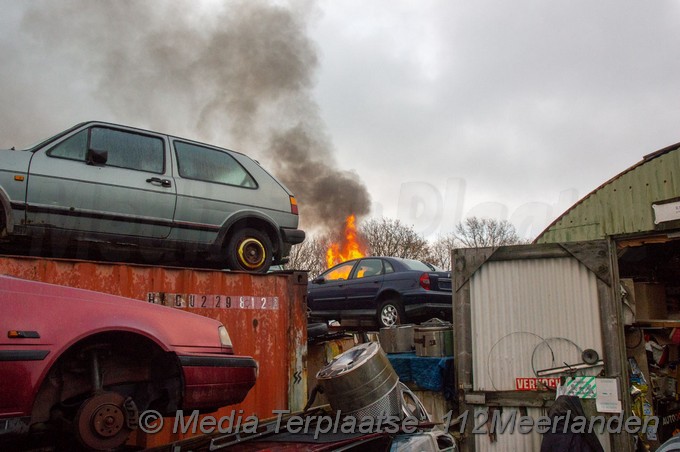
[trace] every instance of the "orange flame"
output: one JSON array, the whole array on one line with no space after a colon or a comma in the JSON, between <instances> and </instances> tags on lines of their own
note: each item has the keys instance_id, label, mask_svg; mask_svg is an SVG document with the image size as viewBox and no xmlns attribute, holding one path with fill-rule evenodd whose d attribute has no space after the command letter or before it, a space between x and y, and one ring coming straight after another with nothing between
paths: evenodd
<instances>
[{"instance_id":1,"label":"orange flame","mask_svg":"<svg viewBox=\"0 0 680 452\"><path fill-rule=\"evenodd\" d=\"M347 260L364 257L367 252L367 248L358 235L356 228L355 215L350 215L345 219L344 235L342 239L339 243L332 243L328 249L326 255L328 268L332 267Z\"/></svg>"}]
</instances>

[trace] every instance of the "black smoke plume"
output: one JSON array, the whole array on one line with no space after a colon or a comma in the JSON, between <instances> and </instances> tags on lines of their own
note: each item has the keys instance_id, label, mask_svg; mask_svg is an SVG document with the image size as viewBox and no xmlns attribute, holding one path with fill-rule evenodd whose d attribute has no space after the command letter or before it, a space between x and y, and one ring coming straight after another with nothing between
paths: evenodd
<instances>
[{"instance_id":1,"label":"black smoke plume","mask_svg":"<svg viewBox=\"0 0 680 452\"><path fill-rule=\"evenodd\" d=\"M54 107L33 112L33 122L27 126L24 118L2 114L4 134L35 131L40 121L57 124L55 117L82 115L63 127L85 119L103 119L166 132L224 146L256 157L293 191L298 199L303 227L336 230L349 214L366 215L370 209L370 195L355 173L338 168L331 143L312 95L315 73L319 65L317 50L307 33L307 25L319 12L312 1L277 3L254 0L205 3L193 2L61 0L56 1L33 1L23 16L20 33L28 40L23 44L44 66L26 72L26 84L49 80L61 89L50 91L51 99L25 99L40 108L39 100ZM23 93L19 84L15 94ZM90 116L95 112L105 118Z\"/></svg>"}]
</instances>

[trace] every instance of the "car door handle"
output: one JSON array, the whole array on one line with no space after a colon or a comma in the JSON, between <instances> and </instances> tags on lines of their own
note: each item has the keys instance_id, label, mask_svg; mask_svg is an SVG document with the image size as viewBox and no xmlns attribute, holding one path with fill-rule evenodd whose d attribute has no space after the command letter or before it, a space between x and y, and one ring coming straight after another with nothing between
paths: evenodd
<instances>
[{"instance_id":1,"label":"car door handle","mask_svg":"<svg viewBox=\"0 0 680 452\"><path fill-rule=\"evenodd\" d=\"M164 187L170 187L172 182L168 179L163 179L156 177L151 177L153 178L146 179L146 182L154 184L158 184Z\"/></svg>"}]
</instances>

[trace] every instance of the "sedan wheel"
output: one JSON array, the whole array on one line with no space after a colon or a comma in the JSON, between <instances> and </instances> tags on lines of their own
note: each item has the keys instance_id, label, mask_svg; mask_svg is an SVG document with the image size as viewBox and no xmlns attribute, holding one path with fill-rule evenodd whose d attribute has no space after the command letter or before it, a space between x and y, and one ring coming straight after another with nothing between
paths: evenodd
<instances>
[{"instance_id":1,"label":"sedan wheel","mask_svg":"<svg viewBox=\"0 0 680 452\"><path fill-rule=\"evenodd\" d=\"M403 310L399 302L398 301L388 300L381 305L378 316L378 322L381 327L389 327L401 324L404 317Z\"/></svg>"}]
</instances>

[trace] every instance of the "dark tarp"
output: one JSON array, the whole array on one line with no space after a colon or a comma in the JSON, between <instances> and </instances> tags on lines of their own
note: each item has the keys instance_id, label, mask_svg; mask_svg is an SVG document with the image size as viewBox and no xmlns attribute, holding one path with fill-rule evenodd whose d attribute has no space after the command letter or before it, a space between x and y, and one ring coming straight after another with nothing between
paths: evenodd
<instances>
[{"instance_id":1,"label":"dark tarp","mask_svg":"<svg viewBox=\"0 0 680 452\"><path fill-rule=\"evenodd\" d=\"M603 449L595 433L590 431L586 428L584 433L580 433L580 429L575 428L576 432L573 432L570 424L578 417L585 419L585 414L579 398L575 396L563 396L559 396L548 412L548 416L551 418L552 422L550 431L544 435L541 447L541 452L568 452L572 451L581 452L603 452Z\"/></svg>"}]
</instances>

